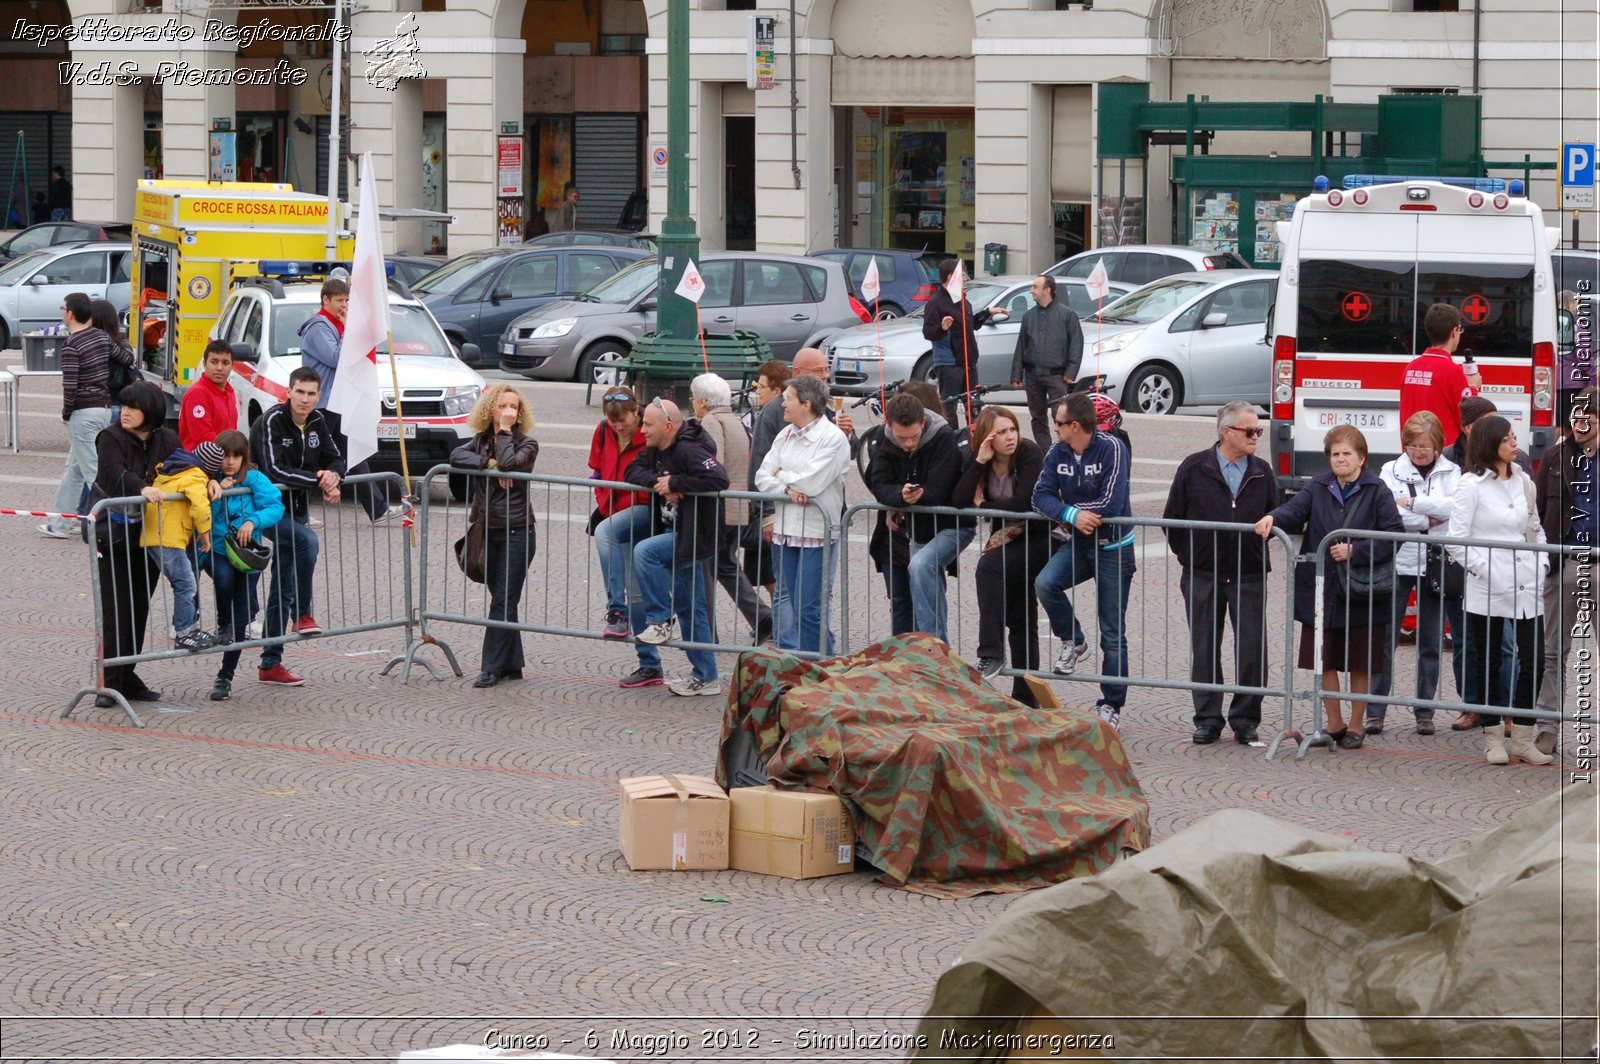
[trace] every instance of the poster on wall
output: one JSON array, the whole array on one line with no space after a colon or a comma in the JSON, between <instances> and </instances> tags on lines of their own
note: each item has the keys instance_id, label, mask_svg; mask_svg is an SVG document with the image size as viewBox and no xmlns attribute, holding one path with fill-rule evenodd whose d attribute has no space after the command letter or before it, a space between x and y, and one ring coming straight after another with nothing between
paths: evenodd
<instances>
[{"instance_id":1,"label":"poster on wall","mask_svg":"<svg viewBox=\"0 0 1600 1064\"><path fill-rule=\"evenodd\" d=\"M520 194L515 196L503 196L498 199L498 222L497 245L518 245L524 242L523 198Z\"/></svg>"},{"instance_id":2,"label":"poster on wall","mask_svg":"<svg viewBox=\"0 0 1600 1064\"><path fill-rule=\"evenodd\" d=\"M209 134L208 169L208 180L212 182L232 182L237 180L236 154L237 133L229 131L214 131Z\"/></svg>"},{"instance_id":3,"label":"poster on wall","mask_svg":"<svg viewBox=\"0 0 1600 1064\"><path fill-rule=\"evenodd\" d=\"M571 143L572 137L572 122L570 118L539 118L539 148L538 173L535 206L542 210L558 208L562 203L565 185L572 177Z\"/></svg>"},{"instance_id":4,"label":"poster on wall","mask_svg":"<svg viewBox=\"0 0 1600 1064\"><path fill-rule=\"evenodd\" d=\"M523 137L519 135L503 135L498 138L497 149L498 196L502 198L511 197L521 198L524 193Z\"/></svg>"}]
</instances>

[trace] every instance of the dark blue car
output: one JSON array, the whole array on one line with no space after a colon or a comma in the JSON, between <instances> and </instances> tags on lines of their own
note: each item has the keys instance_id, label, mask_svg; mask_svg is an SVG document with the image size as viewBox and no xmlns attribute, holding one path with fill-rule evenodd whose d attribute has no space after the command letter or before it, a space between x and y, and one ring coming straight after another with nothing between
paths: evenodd
<instances>
[{"instance_id":1,"label":"dark blue car","mask_svg":"<svg viewBox=\"0 0 1600 1064\"><path fill-rule=\"evenodd\" d=\"M920 312L924 304L933 292L937 283L939 260L944 257L941 253L883 249L860 249L830 248L811 251L810 256L839 262L844 269L851 287L851 294L865 305L870 313L873 308L861 295L860 286L870 262L876 258L880 285L877 313L878 319L885 320Z\"/></svg>"}]
</instances>

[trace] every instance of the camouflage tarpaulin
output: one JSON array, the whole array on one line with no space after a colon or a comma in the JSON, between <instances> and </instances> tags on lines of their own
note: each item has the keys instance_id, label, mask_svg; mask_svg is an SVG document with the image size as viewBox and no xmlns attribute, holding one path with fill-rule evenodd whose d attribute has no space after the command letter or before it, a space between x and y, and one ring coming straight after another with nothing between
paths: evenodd
<instances>
[{"instance_id":1,"label":"camouflage tarpaulin","mask_svg":"<svg viewBox=\"0 0 1600 1064\"><path fill-rule=\"evenodd\" d=\"M778 785L832 791L847 804L868 857L894 884L944 897L1031 889L1100 871L1113 863L1123 849L1141 850L1149 843L1148 807L1117 734L1092 714L1074 709L1029 709L1000 695L934 637L915 635L876 644L854 655L816 662L762 649L742 655L725 719L718 782L729 784L728 739L740 730L753 737L768 774Z\"/></svg>"},{"instance_id":2,"label":"camouflage tarpaulin","mask_svg":"<svg viewBox=\"0 0 1600 1064\"><path fill-rule=\"evenodd\" d=\"M1174 1061L1229 1060L1592 1060L1597 1010L1597 808L1595 784L1583 782L1546 798L1435 863L1400 854L1367 852L1351 841L1243 810L1220 811L1088 882L1064 883L1014 903L970 944L940 980L920 1029L931 1047L912 1056L948 1064L1000 1060L1016 1042L1021 1017L1038 1012L1058 1017L1078 1036L1097 1039L1106 1058ZM1557 783L1557 772L1527 771L1529 790Z\"/></svg>"}]
</instances>

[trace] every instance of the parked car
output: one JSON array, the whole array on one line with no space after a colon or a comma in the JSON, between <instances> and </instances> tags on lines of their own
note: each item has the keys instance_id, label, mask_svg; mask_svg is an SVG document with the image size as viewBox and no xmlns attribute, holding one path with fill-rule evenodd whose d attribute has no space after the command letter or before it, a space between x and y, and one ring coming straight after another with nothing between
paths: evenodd
<instances>
[{"instance_id":1,"label":"parked car","mask_svg":"<svg viewBox=\"0 0 1600 1064\"><path fill-rule=\"evenodd\" d=\"M1551 252L1556 281L1555 286L1557 291L1571 291L1580 296L1592 300L1600 300L1600 252L1574 249L1556 249Z\"/></svg>"},{"instance_id":2,"label":"parked car","mask_svg":"<svg viewBox=\"0 0 1600 1064\"><path fill-rule=\"evenodd\" d=\"M1081 252L1051 266L1044 272L1060 278L1085 279L1091 274L1097 262L1104 262L1109 279L1138 287L1171 275L1192 271L1251 268L1249 263L1234 252L1220 252L1179 245L1130 245L1099 248Z\"/></svg>"},{"instance_id":3,"label":"parked car","mask_svg":"<svg viewBox=\"0 0 1600 1064\"><path fill-rule=\"evenodd\" d=\"M862 299L861 284L870 263L877 260L880 287L877 316L880 321L898 318L918 309L932 294L937 283L939 261L946 256L939 253L881 249L861 249L829 248L810 251L810 256L839 262L845 269L854 296L872 310L871 304Z\"/></svg>"},{"instance_id":4,"label":"parked car","mask_svg":"<svg viewBox=\"0 0 1600 1064\"><path fill-rule=\"evenodd\" d=\"M1087 385L1096 371L1101 375L1103 390L1127 412L1169 415L1185 404L1219 404L1236 398L1264 405L1269 401L1271 348L1265 325L1275 298L1277 272L1244 269L1185 272L1151 283L1106 306L1099 318L1085 321L1085 357L1079 381Z\"/></svg>"},{"instance_id":5,"label":"parked car","mask_svg":"<svg viewBox=\"0 0 1600 1064\"><path fill-rule=\"evenodd\" d=\"M541 246L591 245L635 248L654 254L659 251L658 238L654 235L629 230L607 229L603 230L582 230L547 233L527 240L526 245Z\"/></svg>"},{"instance_id":6,"label":"parked car","mask_svg":"<svg viewBox=\"0 0 1600 1064\"><path fill-rule=\"evenodd\" d=\"M438 256L408 255L395 255L386 257L386 262L393 264L395 268L392 275L410 286L423 277L437 269L447 261L444 257Z\"/></svg>"},{"instance_id":7,"label":"parked car","mask_svg":"<svg viewBox=\"0 0 1600 1064\"><path fill-rule=\"evenodd\" d=\"M414 474L446 461L455 447L472 436L468 417L484 386L483 378L458 359L438 324L422 304L391 287L388 292L390 326L399 384L409 465ZM290 373L302 363L300 328L320 307L321 277L301 279L249 278L235 285L209 336L229 341L235 353L233 379L241 427L252 424L270 406L286 398ZM386 342L378 347L382 416L378 428L378 452L368 462L376 472L402 472L396 405ZM449 485L458 501L466 498L466 478L451 476Z\"/></svg>"},{"instance_id":8,"label":"parked car","mask_svg":"<svg viewBox=\"0 0 1600 1064\"><path fill-rule=\"evenodd\" d=\"M116 223L70 220L38 223L22 230L0 244L0 262L9 261L29 251L62 244L90 241L118 241L131 246L132 228L130 223Z\"/></svg>"},{"instance_id":9,"label":"parked car","mask_svg":"<svg viewBox=\"0 0 1600 1064\"><path fill-rule=\"evenodd\" d=\"M482 364L495 365L500 336L515 318L549 303L585 291L626 266L648 256L643 250L618 247L522 247L493 247L456 256L415 283L412 290L432 312L459 353L468 342L479 347Z\"/></svg>"},{"instance_id":10,"label":"parked car","mask_svg":"<svg viewBox=\"0 0 1600 1064\"><path fill-rule=\"evenodd\" d=\"M28 252L0 266L0 349L20 345L20 334L62 323L62 298L72 292L84 292L92 298L105 298L125 314L130 300L131 239L129 243L101 241L56 245Z\"/></svg>"},{"instance_id":11,"label":"parked car","mask_svg":"<svg viewBox=\"0 0 1600 1064\"><path fill-rule=\"evenodd\" d=\"M858 395L875 392L881 383L912 379L929 379L932 362L931 343L922 335L923 320L921 307L901 320L865 324L837 334L824 348L830 362L830 388L842 394ZM964 291L975 312L994 307L1005 307L1011 315L977 330L979 353L977 386L1009 387L1011 363L1023 314L1034 306L1031 286L1035 276L1014 275L968 280ZM1081 282L1057 281L1057 295L1086 322L1098 305ZM1112 299L1131 291L1128 285L1111 283ZM1086 325L1086 344L1094 337Z\"/></svg>"},{"instance_id":12,"label":"parked car","mask_svg":"<svg viewBox=\"0 0 1600 1064\"><path fill-rule=\"evenodd\" d=\"M765 337L776 357L789 361L802 346L818 346L841 330L860 324L863 319L854 308L842 268L837 262L758 252L708 252L697 264L707 286L699 304L703 328L711 333L751 330ZM591 373L597 383L609 383L611 376L603 364L624 359L642 334L655 327L657 266L652 259L633 264L575 299L553 303L514 320L500 341L501 367L538 379L581 379Z\"/></svg>"}]
</instances>

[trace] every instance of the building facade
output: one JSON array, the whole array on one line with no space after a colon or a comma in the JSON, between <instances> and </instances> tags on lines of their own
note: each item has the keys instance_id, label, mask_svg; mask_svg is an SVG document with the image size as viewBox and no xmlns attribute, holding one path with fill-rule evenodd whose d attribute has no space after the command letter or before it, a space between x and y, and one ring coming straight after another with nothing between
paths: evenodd
<instances>
[{"instance_id":1,"label":"building facade","mask_svg":"<svg viewBox=\"0 0 1600 1064\"><path fill-rule=\"evenodd\" d=\"M793 0L690 0L690 199L704 245L800 252L831 245L903 247L979 258L985 243L1007 244L1011 270L1040 269L1062 254L1135 232L1156 243L1185 231L1170 178L1179 145L1153 145L1147 161L1100 160L1095 117L1104 84L1148 82L1152 101L1205 95L1214 101L1332 100L1368 104L1387 92L1481 93L1485 158L1555 162L1562 142L1597 140L1597 41L1593 0L1415 0ZM385 203L450 210L458 219L447 233L410 221L395 224L396 248L424 251L436 236L452 253L497 242L509 207L528 230L575 180L583 225L613 226L630 191L647 189L653 230L665 208L665 174L649 157L666 137L666 0L365 0L349 19L346 152L373 151ZM313 191L326 189L332 53L327 41L228 38L208 25L313 27L333 13L286 0L16 0L31 23L192 28L188 39L39 41L0 26L0 59L18 88L0 115L0 152L14 129L28 129L29 186L40 189L43 163L69 157L78 217L128 218L137 177L205 178L213 129L225 120L236 135L236 177L276 177ZM296 83L205 85L157 74L174 61L203 69L301 70ZM1217 134L1211 153L1309 155L1307 135L1262 131ZM749 88L747 32L754 14L775 19L776 78L771 89ZM1530 194L1547 209L1559 204L1555 173L1536 172ZM520 208L503 194L502 170L521 163ZM132 76L106 84L88 74L108 63ZM1598 225L1592 210L1579 221L1587 245ZM507 138L520 139L520 160L505 154Z\"/></svg>"}]
</instances>

